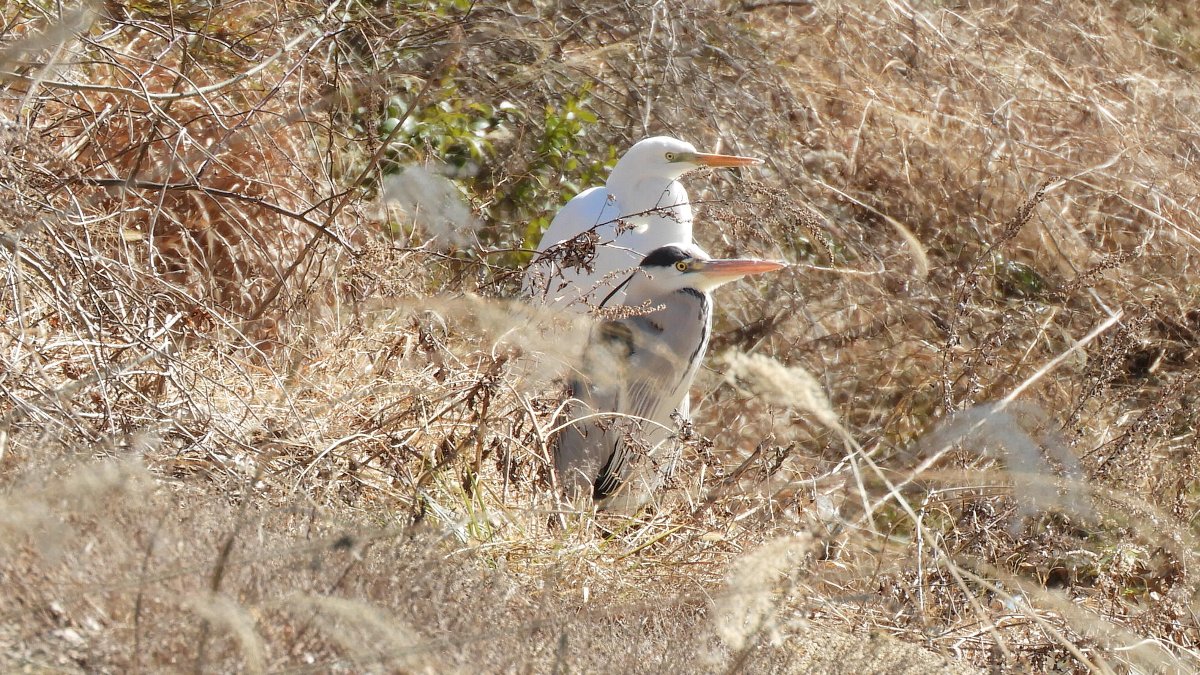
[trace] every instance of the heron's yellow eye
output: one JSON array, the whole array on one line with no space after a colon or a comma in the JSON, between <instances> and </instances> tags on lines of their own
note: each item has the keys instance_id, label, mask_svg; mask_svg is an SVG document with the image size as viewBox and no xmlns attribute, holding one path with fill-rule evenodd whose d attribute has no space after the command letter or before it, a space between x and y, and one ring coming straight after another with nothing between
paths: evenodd
<instances>
[{"instance_id":1,"label":"heron's yellow eye","mask_svg":"<svg viewBox=\"0 0 1200 675\"><path fill-rule=\"evenodd\" d=\"M674 161L675 159L675 153L671 152L667 152L666 154L665 152L665 157L668 162Z\"/></svg>"},{"instance_id":2,"label":"heron's yellow eye","mask_svg":"<svg viewBox=\"0 0 1200 675\"><path fill-rule=\"evenodd\" d=\"M689 270L689 265L687 261L679 261L674 265L677 270L681 272L685 272Z\"/></svg>"}]
</instances>

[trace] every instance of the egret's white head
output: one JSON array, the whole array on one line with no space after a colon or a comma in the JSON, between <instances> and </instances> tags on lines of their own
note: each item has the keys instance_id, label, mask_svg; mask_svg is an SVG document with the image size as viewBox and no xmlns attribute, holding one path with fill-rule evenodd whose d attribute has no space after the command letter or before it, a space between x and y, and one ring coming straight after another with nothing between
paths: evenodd
<instances>
[{"instance_id":1,"label":"egret's white head","mask_svg":"<svg viewBox=\"0 0 1200 675\"><path fill-rule=\"evenodd\" d=\"M696 245L682 243L664 246L654 250L644 258L628 282L627 299L649 298L684 289L692 289L706 294L721 285L748 275L777 270L785 267L786 263L755 259L713 259Z\"/></svg>"},{"instance_id":2,"label":"egret's white head","mask_svg":"<svg viewBox=\"0 0 1200 675\"><path fill-rule=\"evenodd\" d=\"M676 180L685 173L703 167L736 167L760 164L762 160L750 157L704 153L698 152L692 144L672 137L658 136L641 140L635 144L619 159L610 176L609 182L637 180L648 178L662 178L668 182Z\"/></svg>"}]
</instances>

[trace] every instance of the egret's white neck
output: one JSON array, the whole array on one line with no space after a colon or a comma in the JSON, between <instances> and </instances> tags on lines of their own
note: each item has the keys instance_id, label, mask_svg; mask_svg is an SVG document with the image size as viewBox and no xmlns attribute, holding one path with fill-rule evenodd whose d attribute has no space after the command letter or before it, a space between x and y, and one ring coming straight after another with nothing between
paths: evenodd
<instances>
[{"instance_id":1,"label":"egret's white neck","mask_svg":"<svg viewBox=\"0 0 1200 675\"><path fill-rule=\"evenodd\" d=\"M688 195L682 184L672 177L658 175L632 174L614 171L605 186L621 206L622 215L640 213L657 208L674 208L688 203Z\"/></svg>"},{"instance_id":2,"label":"egret's white neck","mask_svg":"<svg viewBox=\"0 0 1200 675\"><path fill-rule=\"evenodd\" d=\"M663 213L649 215L650 219L655 220L655 215L668 217L675 220L691 220L691 210L688 199L688 192L678 180L650 175L632 180L627 179L609 180L605 186L620 206L620 215L644 214L653 209L669 209L671 214Z\"/></svg>"}]
</instances>

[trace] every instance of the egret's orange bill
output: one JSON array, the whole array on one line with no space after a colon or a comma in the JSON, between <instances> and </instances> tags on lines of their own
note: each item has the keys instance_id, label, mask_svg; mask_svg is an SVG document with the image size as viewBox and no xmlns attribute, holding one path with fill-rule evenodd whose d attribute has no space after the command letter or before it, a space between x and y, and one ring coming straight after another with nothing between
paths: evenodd
<instances>
[{"instance_id":1,"label":"egret's orange bill","mask_svg":"<svg viewBox=\"0 0 1200 675\"><path fill-rule=\"evenodd\" d=\"M758 165L763 163L763 160L757 158L742 156L701 153L696 153L695 158L696 163L704 166L715 167L734 167Z\"/></svg>"}]
</instances>

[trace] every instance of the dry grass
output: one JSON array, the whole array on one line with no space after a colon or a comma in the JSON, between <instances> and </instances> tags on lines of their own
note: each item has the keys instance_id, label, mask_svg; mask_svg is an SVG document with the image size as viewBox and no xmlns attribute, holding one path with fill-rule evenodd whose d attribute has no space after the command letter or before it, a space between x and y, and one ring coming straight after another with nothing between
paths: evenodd
<instances>
[{"instance_id":1,"label":"dry grass","mask_svg":"<svg viewBox=\"0 0 1200 675\"><path fill-rule=\"evenodd\" d=\"M674 672L1193 671L1200 667L1197 560L1200 249L1196 12L1156 3L814 3L519 4L506 9L449 2L349 8L249 0L225 6L109 3L63 16L27 3L0 10L0 246L5 282L0 291L0 652L4 669L103 671ZM553 109L582 90L599 119L571 142L595 158L650 133L673 133L707 148L767 157L766 171L690 176L700 243L715 255L760 254L792 260L793 270L721 290L710 369L698 378L689 448L677 478L655 507L631 519L582 515L554 497L547 444L562 394L552 376L571 362L588 326L505 301L516 289L530 185L546 209L583 168L544 162ZM502 133L449 182L435 138L388 150L376 118L394 93L415 109L455 101L517 106Z\"/></svg>"}]
</instances>

